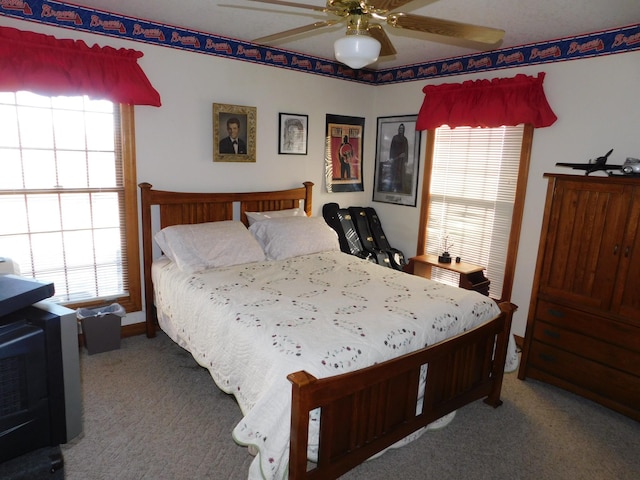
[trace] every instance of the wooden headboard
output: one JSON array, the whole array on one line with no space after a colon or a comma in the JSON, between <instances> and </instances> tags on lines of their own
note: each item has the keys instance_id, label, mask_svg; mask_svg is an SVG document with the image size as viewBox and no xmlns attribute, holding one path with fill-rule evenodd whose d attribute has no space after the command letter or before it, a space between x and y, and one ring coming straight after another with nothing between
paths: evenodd
<instances>
[{"instance_id":1,"label":"wooden headboard","mask_svg":"<svg viewBox=\"0 0 640 480\"><path fill-rule=\"evenodd\" d=\"M150 183L140 183L141 195L142 230L146 328L147 337L154 337L156 333L156 321L151 274L151 267L153 259L153 246L152 207L159 206L159 228L181 224L191 224L234 219L234 205L239 205L240 219L247 226L248 222L245 212L254 212L281 210L299 207L302 200L306 214L311 217L312 207L312 182L304 182L302 187L292 189L276 191L232 193L195 193L154 190Z\"/></svg>"}]
</instances>

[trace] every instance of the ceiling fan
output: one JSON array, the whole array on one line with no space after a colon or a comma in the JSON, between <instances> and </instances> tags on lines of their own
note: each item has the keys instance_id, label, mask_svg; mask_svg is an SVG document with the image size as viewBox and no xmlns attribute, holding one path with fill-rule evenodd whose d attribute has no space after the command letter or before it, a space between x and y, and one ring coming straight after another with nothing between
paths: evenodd
<instances>
[{"instance_id":1,"label":"ceiling fan","mask_svg":"<svg viewBox=\"0 0 640 480\"><path fill-rule=\"evenodd\" d=\"M490 45L495 45L500 42L505 32L500 29L474 25L441 19L400 12L391 12L414 0L327 0L325 7L280 0L250 0L258 2L312 10L330 14L339 18L325 20L255 39L253 43L266 44L288 37L304 33L346 21L347 25L346 36L337 40L334 45L336 59L355 69L361 68L376 61L379 56L388 56L398 53L380 23L393 27L460 39Z\"/></svg>"}]
</instances>

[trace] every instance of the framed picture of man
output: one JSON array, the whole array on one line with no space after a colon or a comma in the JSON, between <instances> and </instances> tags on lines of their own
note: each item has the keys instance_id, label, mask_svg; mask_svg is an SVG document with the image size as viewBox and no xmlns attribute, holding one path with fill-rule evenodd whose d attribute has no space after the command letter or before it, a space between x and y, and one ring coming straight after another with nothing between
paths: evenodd
<instances>
[{"instance_id":1,"label":"framed picture of man","mask_svg":"<svg viewBox=\"0 0 640 480\"><path fill-rule=\"evenodd\" d=\"M279 147L278 154L303 155L307 155L308 127L308 116L299 114L279 113Z\"/></svg>"},{"instance_id":2,"label":"framed picture of man","mask_svg":"<svg viewBox=\"0 0 640 480\"><path fill-rule=\"evenodd\" d=\"M327 192L364 191L363 184L363 147L365 118L326 114L325 164L325 176Z\"/></svg>"},{"instance_id":3,"label":"framed picture of man","mask_svg":"<svg viewBox=\"0 0 640 480\"><path fill-rule=\"evenodd\" d=\"M256 107L239 106L213 103L213 162L256 162Z\"/></svg>"},{"instance_id":4,"label":"framed picture of man","mask_svg":"<svg viewBox=\"0 0 640 480\"><path fill-rule=\"evenodd\" d=\"M417 195L421 133L415 131L417 115L408 115L406 116L381 117L377 118L377 134L373 201L410 206L417 206Z\"/></svg>"}]
</instances>

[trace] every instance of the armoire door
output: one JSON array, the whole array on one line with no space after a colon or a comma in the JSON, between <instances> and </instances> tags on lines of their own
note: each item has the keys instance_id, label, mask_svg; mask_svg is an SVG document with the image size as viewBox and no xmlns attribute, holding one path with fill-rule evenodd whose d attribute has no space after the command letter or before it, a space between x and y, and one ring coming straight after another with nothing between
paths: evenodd
<instances>
[{"instance_id":1,"label":"armoire door","mask_svg":"<svg viewBox=\"0 0 640 480\"><path fill-rule=\"evenodd\" d=\"M631 323L640 326L640 187L634 187L626 225L625 235L619 251L620 258L618 274L618 281L614 286L611 311L623 317Z\"/></svg>"},{"instance_id":2,"label":"armoire door","mask_svg":"<svg viewBox=\"0 0 640 480\"><path fill-rule=\"evenodd\" d=\"M540 280L540 293L549 298L597 309L608 309L611 302L624 235L631 192L623 185L600 182L583 182L576 180L556 179L551 207L549 212L550 220L544 248L544 260Z\"/></svg>"}]
</instances>

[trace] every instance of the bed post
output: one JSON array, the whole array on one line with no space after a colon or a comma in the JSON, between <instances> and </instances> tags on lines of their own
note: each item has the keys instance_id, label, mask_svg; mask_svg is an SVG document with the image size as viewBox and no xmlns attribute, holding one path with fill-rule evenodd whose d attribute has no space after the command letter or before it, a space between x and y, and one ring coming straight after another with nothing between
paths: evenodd
<instances>
[{"instance_id":1,"label":"bed post","mask_svg":"<svg viewBox=\"0 0 640 480\"><path fill-rule=\"evenodd\" d=\"M150 195L152 185L145 182L138 185L141 191L141 206L143 253L144 291L145 296L144 300L146 324L146 334L148 338L152 338L156 336L156 331L155 320L153 311L154 307L153 300L153 290L151 276L152 250L151 204Z\"/></svg>"},{"instance_id":2,"label":"bed post","mask_svg":"<svg viewBox=\"0 0 640 480\"><path fill-rule=\"evenodd\" d=\"M304 209L307 216L312 216L312 189L315 183L308 181L303 183L305 190L305 202Z\"/></svg>"},{"instance_id":3,"label":"bed post","mask_svg":"<svg viewBox=\"0 0 640 480\"><path fill-rule=\"evenodd\" d=\"M291 423L289 478L298 479L306 478L307 466L307 456L309 425L309 411L312 409L310 403L310 397L305 387L317 381L315 377L305 371L299 371L288 375L287 379L292 383L292 396L299 401L292 402Z\"/></svg>"},{"instance_id":4,"label":"bed post","mask_svg":"<svg viewBox=\"0 0 640 480\"><path fill-rule=\"evenodd\" d=\"M493 364L492 376L493 380L490 394L482 401L495 408L499 406L503 403L500 397L503 379L509 340L511 335L511 327L513 315L518 308L515 304L508 302L503 302L498 305L505 318L504 323L504 328L496 338L495 357Z\"/></svg>"}]
</instances>

